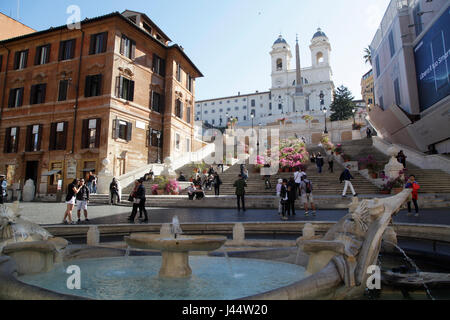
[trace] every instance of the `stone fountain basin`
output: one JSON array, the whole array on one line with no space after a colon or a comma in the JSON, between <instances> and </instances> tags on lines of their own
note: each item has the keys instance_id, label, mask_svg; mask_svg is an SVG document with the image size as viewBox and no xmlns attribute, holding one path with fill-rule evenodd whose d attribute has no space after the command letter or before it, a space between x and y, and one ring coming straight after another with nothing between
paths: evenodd
<instances>
[{"instance_id":1,"label":"stone fountain basin","mask_svg":"<svg viewBox=\"0 0 450 320\"><path fill-rule=\"evenodd\" d=\"M178 236L176 239L170 236L165 236L154 234L149 234L142 233L138 234L132 234L128 237L124 237L127 244L131 247L139 249L148 249L172 252L206 251L213 251L218 249L224 245L227 240L227 238L223 236Z\"/></svg>"}]
</instances>

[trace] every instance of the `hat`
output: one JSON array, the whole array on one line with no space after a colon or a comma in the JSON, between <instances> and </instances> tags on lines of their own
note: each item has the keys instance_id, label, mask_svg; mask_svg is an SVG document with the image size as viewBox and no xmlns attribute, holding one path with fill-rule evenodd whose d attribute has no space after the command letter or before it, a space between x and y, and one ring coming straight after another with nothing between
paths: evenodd
<instances>
[{"instance_id":1,"label":"hat","mask_svg":"<svg viewBox=\"0 0 450 320\"><path fill-rule=\"evenodd\" d=\"M3 174L0 174L0 179L1 177L5 178L7 176Z\"/></svg>"},{"instance_id":2,"label":"hat","mask_svg":"<svg viewBox=\"0 0 450 320\"><path fill-rule=\"evenodd\" d=\"M278 183L282 183L283 181L283 179L278 179Z\"/></svg>"}]
</instances>

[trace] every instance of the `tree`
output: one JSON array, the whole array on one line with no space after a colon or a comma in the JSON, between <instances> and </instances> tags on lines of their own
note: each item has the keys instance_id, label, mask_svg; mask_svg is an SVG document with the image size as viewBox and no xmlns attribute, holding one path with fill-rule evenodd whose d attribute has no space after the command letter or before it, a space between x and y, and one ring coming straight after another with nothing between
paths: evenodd
<instances>
[{"instance_id":1,"label":"tree","mask_svg":"<svg viewBox=\"0 0 450 320\"><path fill-rule=\"evenodd\" d=\"M370 47L368 47L364 49L364 57L363 57L364 59L366 64L369 63L370 63L371 66L372 64L372 56Z\"/></svg>"},{"instance_id":2,"label":"tree","mask_svg":"<svg viewBox=\"0 0 450 320\"><path fill-rule=\"evenodd\" d=\"M354 97L348 88L342 85L343 86L338 87L334 93L334 97L333 102L330 107L331 114L330 119L332 121L338 121L347 120L353 116L353 109L356 108L356 104L353 101Z\"/></svg>"}]
</instances>

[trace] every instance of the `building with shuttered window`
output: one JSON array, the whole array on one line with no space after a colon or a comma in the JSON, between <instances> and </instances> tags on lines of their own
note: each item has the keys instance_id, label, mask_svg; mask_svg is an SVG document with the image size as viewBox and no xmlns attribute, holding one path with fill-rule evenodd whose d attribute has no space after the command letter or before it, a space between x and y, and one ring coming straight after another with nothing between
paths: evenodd
<instances>
[{"instance_id":1,"label":"building with shuttered window","mask_svg":"<svg viewBox=\"0 0 450 320\"><path fill-rule=\"evenodd\" d=\"M98 172L103 169L102 160L109 159L110 164L108 168L115 176L119 176L150 163L156 163L168 156L175 156L198 149L201 145L194 138L194 109L195 79L203 75L184 52L183 48L175 44L171 45L171 39L145 14L128 10L122 13L117 12L81 22L81 29L70 30L67 25L0 41L0 173L5 173L15 187L21 187L27 179L35 180L38 194L52 194L56 192L58 180L63 180L63 186L91 171Z\"/></svg>"}]
</instances>

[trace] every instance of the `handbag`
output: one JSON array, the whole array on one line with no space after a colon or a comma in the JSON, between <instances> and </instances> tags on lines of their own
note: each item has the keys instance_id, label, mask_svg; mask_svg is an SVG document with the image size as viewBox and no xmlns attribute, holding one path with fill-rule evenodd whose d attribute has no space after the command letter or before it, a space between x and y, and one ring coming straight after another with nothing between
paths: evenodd
<instances>
[{"instance_id":1,"label":"handbag","mask_svg":"<svg viewBox=\"0 0 450 320\"><path fill-rule=\"evenodd\" d=\"M134 201L134 197L130 195L128 199L129 202L133 202Z\"/></svg>"}]
</instances>

